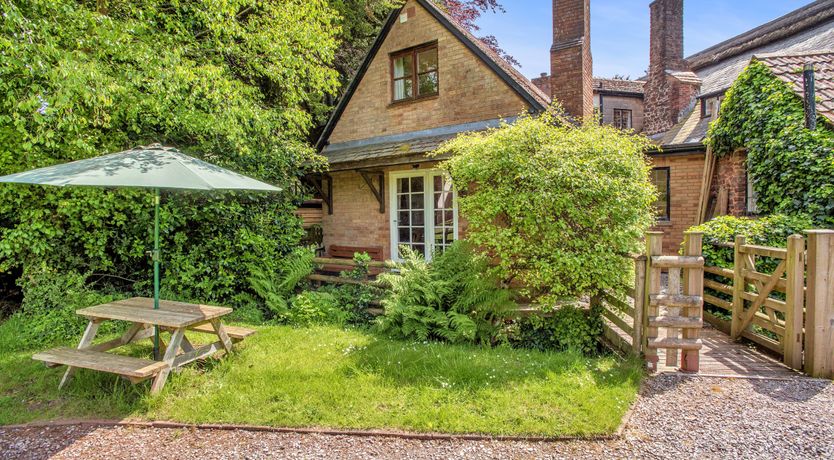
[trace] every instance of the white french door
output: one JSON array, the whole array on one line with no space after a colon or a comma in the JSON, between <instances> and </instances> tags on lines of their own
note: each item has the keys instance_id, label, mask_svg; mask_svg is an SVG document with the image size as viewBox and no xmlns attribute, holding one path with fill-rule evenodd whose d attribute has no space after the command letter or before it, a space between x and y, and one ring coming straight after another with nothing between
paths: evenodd
<instances>
[{"instance_id":1,"label":"white french door","mask_svg":"<svg viewBox=\"0 0 834 460\"><path fill-rule=\"evenodd\" d=\"M423 254L428 261L434 252L443 250L454 242L458 237L458 220L455 195L452 186L451 180L440 171L430 170L428 171L408 171L391 173L390 188L391 204L391 252L395 261L400 259L400 246L406 246Z\"/></svg>"}]
</instances>

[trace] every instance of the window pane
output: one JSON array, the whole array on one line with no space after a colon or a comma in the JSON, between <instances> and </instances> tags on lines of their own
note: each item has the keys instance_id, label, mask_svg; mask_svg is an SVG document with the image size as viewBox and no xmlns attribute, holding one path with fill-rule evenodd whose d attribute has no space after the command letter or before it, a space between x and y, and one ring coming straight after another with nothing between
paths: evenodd
<instances>
[{"instance_id":1,"label":"window pane","mask_svg":"<svg viewBox=\"0 0 834 460\"><path fill-rule=\"evenodd\" d=\"M398 215L398 222L400 226L406 226L410 225L410 216L409 212L405 211L407 212L399 212Z\"/></svg>"},{"instance_id":2,"label":"window pane","mask_svg":"<svg viewBox=\"0 0 834 460\"><path fill-rule=\"evenodd\" d=\"M422 177L415 177L411 178L411 191L414 192L423 192L424 188L424 178Z\"/></svg>"},{"instance_id":3,"label":"window pane","mask_svg":"<svg viewBox=\"0 0 834 460\"><path fill-rule=\"evenodd\" d=\"M436 71L429 73L420 75L418 81L419 79L419 83L418 94L420 95L433 94L438 92L438 75Z\"/></svg>"},{"instance_id":4,"label":"window pane","mask_svg":"<svg viewBox=\"0 0 834 460\"><path fill-rule=\"evenodd\" d=\"M405 78L407 79L395 80L394 85L394 100L401 100L411 98L413 95L413 81L409 78Z\"/></svg>"},{"instance_id":5,"label":"window pane","mask_svg":"<svg viewBox=\"0 0 834 460\"><path fill-rule=\"evenodd\" d=\"M438 54L437 48L426 50L418 53L418 73L422 73L438 69Z\"/></svg>"},{"instance_id":6,"label":"window pane","mask_svg":"<svg viewBox=\"0 0 834 460\"><path fill-rule=\"evenodd\" d=\"M411 241L410 238L410 229L408 228L400 228L399 231L399 242L402 243L408 243Z\"/></svg>"},{"instance_id":7,"label":"window pane","mask_svg":"<svg viewBox=\"0 0 834 460\"><path fill-rule=\"evenodd\" d=\"M424 228L413 228L412 231L412 239L411 241L415 243L424 243L425 239Z\"/></svg>"},{"instance_id":8,"label":"window pane","mask_svg":"<svg viewBox=\"0 0 834 460\"><path fill-rule=\"evenodd\" d=\"M424 212L422 211L415 211L413 212L412 213L412 225L417 226L423 226L425 223L425 219Z\"/></svg>"},{"instance_id":9,"label":"window pane","mask_svg":"<svg viewBox=\"0 0 834 460\"><path fill-rule=\"evenodd\" d=\"M411 194L411 209L423 209L424 205L424 195L421 193Z\"/></svg>"},{"instance_id":10,"label":"window pane","mask_svg":"<svg viewBox=\"0 0 834 460\"><path fill-rule=\"evenodd\" d=\"M401 178L397 179L397 192L400 193L408 193L409 191L409 180L406 178Z\"/></svg>"},{"instance_id":11,"label":"window pane","mask_svg":"<svg viewBox=\"0 0 834 460\"><path fill-rule=\"evenodd\" d=\"M668 186L669 182L669 169L663 168L652 169L651 177L653 183L658 191L658 198L655 204L656 211L659 219L669 220L668 209L669 199L670 199Z\"/></svg>"},{"instance_id":12,"label":"window pane","mask_svg":"<svg viewBox=\"0 0 834 460\"><path fill-rule=\"evenodd\" d=\"M440 227L444 224L444 220L443 211L437 210L439 211L435 211L435 226Z\"/></svg>"},{"instance_id":13,"label":"window pane","mask_svg":"<svg viewBox=\"0 0 834 460\"><path fill-rule=\"evenodd\" d=\"M394 78L400 78L404 77L411 76L413 72L412 65L412 55L406 55L399 57L395 58L394 63Z\"/></svg>"},{"instance_id":14,"label":"window pane","mask_svg":"<svg viewBox=\"0 0 834 460\"><path fill-rule=\"evenodd\" d=\"M398 199L399 203L398 205L399 209L409 209L409 195L400 195Z\"/></svg>"}]
</instances>

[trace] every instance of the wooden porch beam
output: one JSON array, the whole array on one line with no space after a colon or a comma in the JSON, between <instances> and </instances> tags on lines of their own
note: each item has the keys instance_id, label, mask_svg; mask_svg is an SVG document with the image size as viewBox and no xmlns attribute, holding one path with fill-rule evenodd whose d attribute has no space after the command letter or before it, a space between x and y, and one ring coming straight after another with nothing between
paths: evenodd
<instances>
[{"instance_id":1,"label":"wooden porch beam","mask_svg":"<svg viewBox=\"0 0 834 460\"><path fill-rule=\"evenodd\" d=\"M385 183L383 171L377 171L359 170L358 172L362 177L368 186L370 190L380 205L379 210L381 214L385 213L384 185ZM378 183L378 187L374 183L374 179L377 179Z\"/></svg>"}]
</instances>

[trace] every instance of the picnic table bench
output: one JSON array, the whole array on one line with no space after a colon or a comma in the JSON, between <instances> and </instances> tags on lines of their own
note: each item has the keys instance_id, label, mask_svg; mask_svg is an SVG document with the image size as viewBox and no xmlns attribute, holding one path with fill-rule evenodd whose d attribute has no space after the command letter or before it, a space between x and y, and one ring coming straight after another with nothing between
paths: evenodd
<instances>
[{"instance_id":1,"label":"picnic table bench","mask_svg":"<svg viewBox=\"0 0 834 460\"><path fill-rule=\"evenodd\" d=\"M77 310L78 314L90 320L77 348L61 347L35 354L32 358L44 362L51 366L64 365L68 367L59 385L61 389L72 376L76 368L83 368L120 375L135 383L154 377L151 392L158 393L164 385L171 371L196 360L206 358L221 350L232 352L232 344L254 334L254 330L223 325L220 318L232 312L232 308L204 305L198 305L172 301L160 301L158 310L153 308L153 299L138 297ZM160 361L113 354L106 351L153 337L156 329L172 333ZM100 324L107 320L127 321L132 324L121 337L97 344L93 343ZM217 342L195 348L185 335L186 331L217 335Z\"/></svg>"}]
</instances>

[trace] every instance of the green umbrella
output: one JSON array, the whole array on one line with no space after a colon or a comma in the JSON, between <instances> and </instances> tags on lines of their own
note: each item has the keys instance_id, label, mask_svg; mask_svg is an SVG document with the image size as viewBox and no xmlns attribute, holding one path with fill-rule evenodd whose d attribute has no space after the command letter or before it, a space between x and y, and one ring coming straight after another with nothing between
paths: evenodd
<instances>
[{"instance_id":1,"label":"green umbrella","mask_svg":"<svg viewBox=\"0 0 834 460\"><path fill-rule=\"evenodd\" d=\"M183 154L174 148L154 144L147 147L139 147L123 152L47 167L0 177L0 183L15 183L60 186L86 186L103 187L148 188L154 190L154 249L152 255L154 266L154 308L159 309L159 268L160 260L159 237L159 209L161 189L201 190L245 190L278 192L282 189L273 186ZM154 341L154 353L156 359L159 355L159 336L157 328Z\"/></svg>"}]
</instances>

